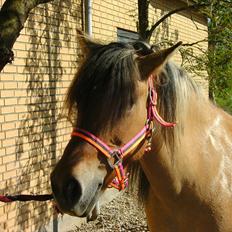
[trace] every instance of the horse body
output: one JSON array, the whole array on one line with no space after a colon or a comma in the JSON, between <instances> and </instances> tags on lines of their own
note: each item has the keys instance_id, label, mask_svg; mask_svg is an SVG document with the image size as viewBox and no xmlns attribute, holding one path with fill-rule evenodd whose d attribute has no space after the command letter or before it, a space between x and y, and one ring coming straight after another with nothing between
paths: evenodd
<instances>
[{"instance_id":1,"label":"horse body","mask_svg":"<svg viewBox=\"0 0 232 232\"><path fill-rule=\"evenodd\" d=\"M144 139L139 146L130 153L123 164L133 166L132 160L139 160L140 168L145 174L140 178L149 183L140 187L140 191L145 197L144 203L148 221L149 229L156 232L215 231L227 232L232 231L232 172L232 117L216 107L198 91L197 87L179 67L167 61L178 45L156 52L142 43L133 46L119 43L114 43L107 45L96 44L83 38L81 42L88 54L85 61L70 87L67 99L70 111L78 112L76 126L91 132L111 147L116 148L120 147L132 138L143 128L147 118L147 100L150 93L148 89L148 77L153 76L158 96L157 108L161 115L168 121L177 121L176 128L163 128L159 123L155 122L150 151L144 155L144 148L148 142ZM114 173L110 167L109 162L112 158L106 159L96 147L79 137L72 136L60 160L51 175L51 182L54 196L60 210L75 216L84 217L94 220L99 212L99 200L104 197L104 193L114 177ZM136 171L131 168L132 175L137 175ZM130 184L134 184L133 179Z\"/></svg>"}]
</instances>

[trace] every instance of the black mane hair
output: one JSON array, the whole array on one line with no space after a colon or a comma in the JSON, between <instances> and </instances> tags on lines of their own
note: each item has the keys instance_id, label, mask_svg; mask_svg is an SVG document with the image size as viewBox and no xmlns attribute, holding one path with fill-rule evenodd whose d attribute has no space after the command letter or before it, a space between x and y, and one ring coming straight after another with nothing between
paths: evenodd
<instances>
[{"instance_id":1,"label":"black mane hair","mask_svg":"<svg viewBox=\"0 0 232 232\"><path fill-rule=\"evenodd\" d=\"M146 43L138 42L129 44L117 42L106 45L97 44L96 47L91 50L75 77L68 91L66 102L70 113L74 111L78 116L78 126L96 133L100 130L102 131L110 127L115 122L119 120L124 114L137 100L136 91L136 81L141 78L135 59L135 54L140 55L150 54L152 51Z\"/></svg>"}]
</instances>

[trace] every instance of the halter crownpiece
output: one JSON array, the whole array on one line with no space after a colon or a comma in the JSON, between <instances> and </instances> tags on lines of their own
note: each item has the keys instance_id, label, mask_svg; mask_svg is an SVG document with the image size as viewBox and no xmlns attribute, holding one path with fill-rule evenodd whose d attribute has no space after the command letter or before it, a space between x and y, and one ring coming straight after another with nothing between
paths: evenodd
<instances>
[{"instance_id":1,"label":"halter crownpiece","mask_svg":"<svg viewBox=\"0 0 232 232\"><path fill-rule=\"evenodd\" d=\"M115 171L116 176L110 184L109 187L114 187L120 191L124 189L128 186L128 175L124 172L123 161L131 152L137 148L142 141L147 140L147 144L144 152L149 152L151 149L151 141L154 129L154 121L156 121L161 125L165 127L173 127L177 124L173 123L167 122L158 114L157 107L157 93L154 87L153 80L154 76L152 74L148 80L148 92L147 115L147 119L145 125L130 141L120 148L114 149L111 148L104 142L91 133L83 129L77 128L74 129L71 135L73 137L78 137L84 140L93 146L104 155L105 155L108 161L109 166ZM113 158L114 162L112 165L109 160Z\"/></svg>"}]
</instances>

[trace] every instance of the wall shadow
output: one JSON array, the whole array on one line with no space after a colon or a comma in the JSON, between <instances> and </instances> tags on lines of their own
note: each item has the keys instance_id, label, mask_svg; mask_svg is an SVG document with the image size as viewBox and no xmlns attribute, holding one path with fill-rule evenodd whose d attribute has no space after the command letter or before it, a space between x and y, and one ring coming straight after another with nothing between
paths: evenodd
<instances>
[{"instance_id":1,"label":"wall shadow","mask_svg":"<svg viewBox=\"0 0 232 232\"><path fill-rule=\"evenodd\" d=\"M36 8L33 14L30 14L26 31L30 36L28 43L31 46L27 52L26 66L24 72L26 77L27 93L27 113L24 118L20 123L18 130L18 138L16 146L16 159L19 163L20 175L18 176L16 188L14 192L20 193L24 192L36 194L40 194L50 192L50 183L49 179L50 173L57 159L62 154L57 154L57 128L59 117L59 100L61 99L56 96L60 95L58 85L61 81L65 71L62 67L63 54L61 52L62 46L70 49L74 49L73 44L76 31L72 24L76 24L76 28L81 28L81 6L77 2L73 4L72 0L64 0L62 1L56 1L51 4L46 4L41 7ZM50 220L53 213L52 203L33 202L31 203L19 203L17 207L17 227L19 231L25 231L30 225L34 225L37 231L44 224ZM78 57L74 60L69 62L69 66L76 70L77 66ZM53 231L57 231L56 224Z\"/></svg>"},{"instance_id":2,"label":"wall shadow","mask_svg":"<svg viewBox=\"0 0 232 232\"><path fill-rule=\"evenodd\" d=\"M169 17L163 21L155 30L152 35L151 39L151 43L164 46L168 44L177 42L179 39L179 33L178 29L174 29L174 31L170 29L171 22L172 18L170 17ZM167 10L165 10L156 6L158 8L154 8L155 16L154 22L151 23L153 24L161 18L167 13ZM158 10L159 8L159 12Z\"/></svg>"},{"instance_id":3,"label":"wall shadow","mask_svg":"<svg viewBox=\"0 0 232 232\"><path fill-rule=\"evenodd\" d=\"M187 3L183 1L175 0L171 1L167 0L163 0L161 1L150 1L151 6L155 8L153 9L160 9L161 11L165 11L166 13L172 10L173 10L186 6ZM194 19L194 21L205 25L207 23L207 19L201 14L196 13L198 12L190 11L181 11L177 13L177 14L181 15L189 19ZM191 5L191 3L188 4Z\"/></svg>"},{"instance_id":4,"label":"wall shadow","mask_svg":"<svg viewBox=\"0 0 232 232\"><path fill-rule=\"evenodd\" d=\"M202 15L196 12L192 11L181 11L169 17L161 23L161 25L155 30L153 34L153 38L152 42L156 43L159 41L163 41L163 45L170 43L174 43L178 41L179 39L179 33L178 29L170 30L170 26L172 23L172 18L176 15L180 15L186 18L186 19L190 19L194 24L197 23L204 25L208 25L207 24L206 18ZM176 0L172 1L164 0L162 1L151 1L150 3L152 7L152 10L154 10L155 14L158 17L154 17L154 23L160 19L163 16L169 12L176 9L186 6L186 3L181 1ZM198 28L197 28L196 24L196 30L202 30Z\"/></svg>"}]
</instances>

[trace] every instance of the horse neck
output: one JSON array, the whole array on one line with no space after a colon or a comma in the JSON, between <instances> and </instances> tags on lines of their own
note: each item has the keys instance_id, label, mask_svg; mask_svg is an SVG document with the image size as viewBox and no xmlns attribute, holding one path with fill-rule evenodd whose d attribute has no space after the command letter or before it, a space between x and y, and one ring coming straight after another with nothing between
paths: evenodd
<instances>
[{"instance_id":1,"label":"horse neck","mask_svg":"<svg viewBox=\"0 0 232 232\"><path fill-rule=\"evenodd\" d=\"M209 172L214 176L214 168L218 165L218 161L221 157L220 153L218 154L216 146L210 138L211 134L220 127L224 118L223 114L207 100L203 98L196 93L193 93L183 101L177 102L177 119L178 123L175 129L174 149L169 149L169 144L162 141L162 136L156 135L153 140L153 150L148 154L144 155L140 162L143 170L147 177L153 191L167 202L175 199L176 194L180 193L185 184L196 186L197 190L195 189L192 191L204 191L209 181ZM210 153L214 154L217 158L210 159Z\"/></svg>"}]
</instances>

